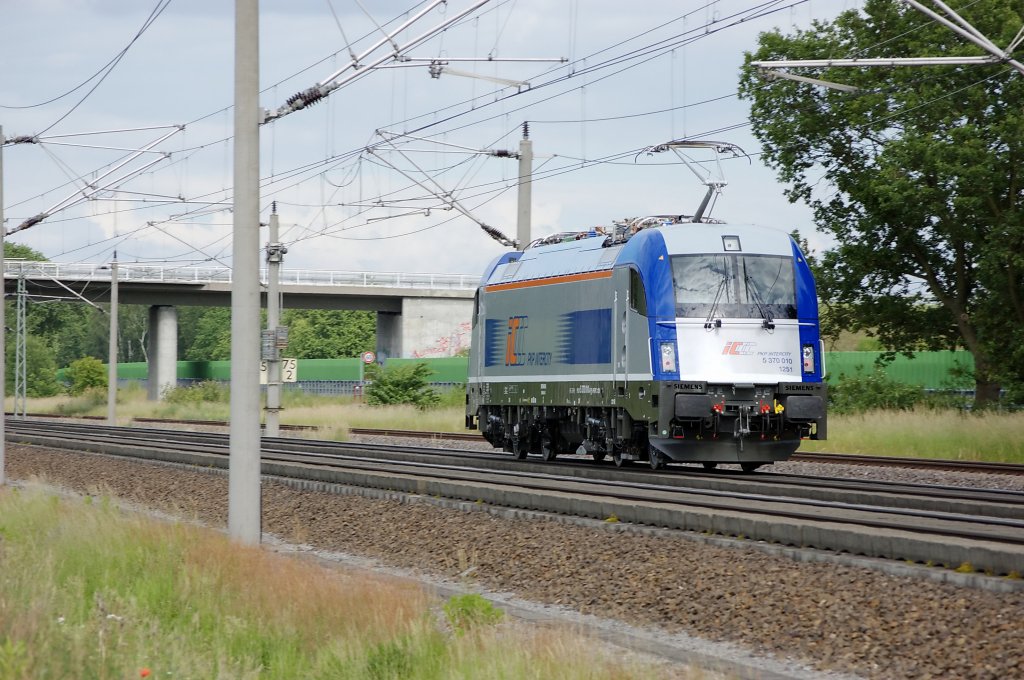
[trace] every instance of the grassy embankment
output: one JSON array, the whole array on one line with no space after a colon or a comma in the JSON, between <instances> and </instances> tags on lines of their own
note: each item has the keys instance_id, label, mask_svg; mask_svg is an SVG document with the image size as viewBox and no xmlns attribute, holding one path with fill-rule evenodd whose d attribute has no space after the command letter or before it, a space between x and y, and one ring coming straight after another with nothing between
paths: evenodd
<instances>
[{"instance_id":1,"label":"grassy embankment","mask_svg":"<svg viewBox=\"0 0 1024 680\"><path fill-rule=\"evenodd\" d=\"M642 678L662 676L664 670L615 660L569 630L515 624L479 596L458 596L443 602L430 598L419 587L321 567L309 562L231 543L220 533L184 524L163 522L120 511L105 499L81 498L62 499L31 488L24 490L0 487L0 676L6 680L37 678L413 678Z\"/></svg>"},{"instance_id":2,"label":"grassy embankment","mask_svg":"<svg viewBox=\"0 0 1024 680\"><path fill-rule=\"evenodd\" d=\"M911 411L892 410L829 416L829 440L821 442L807 441L801 445L801 451L822 451L861 454L903 456L1024 464L1024 413L1000 413L992 412L972 413L953 410L936 410L919 408Z\"/></svg>"},{"instance_id":3,"label":"grassy embankment","mask_svg":"<svg viewBox=\"0 0 1024 680\"><path fill-rule=\"evenodd\" d=\"M967 413L955 410L918 408L910 411L888 410L846 415L831 415L829 419L829 439L824 442L805 442L800 450L1024 463L1024 413ZM321 437L344 439L349 427L405 429L454 432L463 430L464 414L461 397L448 399L446 405L421 411L410 406L373 407L355 403L351 399L308 396L300 393L286 393L281 422L321 427ZM121 391L117 410L119 421L126 424L134 417L155 417L224 420L228 417L228 403L194 402L166 404L147 401L141 387ZM28 401L29 412L66 413L70 415L106 415L105 392L95 397L60 397Z\"/></svg>"}]
</instances>

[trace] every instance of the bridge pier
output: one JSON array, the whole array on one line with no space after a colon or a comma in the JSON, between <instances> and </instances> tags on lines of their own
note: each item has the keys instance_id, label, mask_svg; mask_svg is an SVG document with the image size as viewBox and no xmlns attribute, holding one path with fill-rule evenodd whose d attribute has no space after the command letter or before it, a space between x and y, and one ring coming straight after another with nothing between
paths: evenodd
<instances>
[{"instance_id":1,"label":"bridge pier","mask_svg":"<svg viewBox=\"0 0 1024 680\"><path fill-rule=\"evenodd\" d=\"M376 352L381 361L390 358L427 358L452 356L469 347L470 337L469 327L473 308L473 300L462 298L423 298L407 297L402 300L402 310L401 314L390 312L377 312L377 343Z\"/></svg>"},{"instance_id":2,"label":"bridge pier","mask_svg":"<svg viewBox=\"0 0 1024 680\"><path fill-rule=\"evenodd\" d=\"M384 362L387 358L396 357L401 357L401 323L402 317L400 313L386 312L378 312L376 319L376 354L379 362Z\"/></svg>"},{"instance_id":3,"label":"bridge pier","mask_svg":"<svg viewBox=\"0 0 1024 680\"><path fill-rule=\"evenodd\" d=\"M177 385L177 334L178 318L176 307L169 305L154 305L149 308L148 359L148 400L159 401L165 391Z\"/></svg>"}]
</instances>

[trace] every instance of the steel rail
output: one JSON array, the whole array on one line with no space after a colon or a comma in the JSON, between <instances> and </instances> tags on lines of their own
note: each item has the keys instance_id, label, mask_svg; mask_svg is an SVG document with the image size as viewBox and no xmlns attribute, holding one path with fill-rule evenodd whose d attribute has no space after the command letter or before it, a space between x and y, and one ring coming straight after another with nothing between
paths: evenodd
<instances>
[{"instance_id":1,"label":"steel rail","mask_svg":"<svg viewBox=\"0 0 1024 680\"><path fill-rule=\"evenodd\" d=\"M364 471L368 465L377 473L408 474L412 469L417 477L455 479L476 483L496 484L555 494L579 493L620 502L671 504L675 506L735 512L751 512L742 504L757 503L757 514L809 522L827 522L899 531L925 532L937 536L1024 545L1024 518L1004 519L957 514L794 498L782 498L760 494L689 489L682 491L676 487L620 480L603 480L598 483L576 477L518 470L482 470L472 467L416 461L383 461L377 458L331 453L280 451L272 445L282 442L294 444L291 440L271 440L264 449L264 460L335 468L354 467ZM59 433L45 432L44 438L55 440L53 446L69 446L74 435L82 438L80 443L90 447L109 439L149 449L180 448L181 444L191 441L190 452L196 453L195 443L203 443L205 453L224 458L226 446L208 433L159 432L169 436L162 442L150 432L140 432L127 428L77 426ZM22 421L14 434L24 436L33 427L25 427ZM910 524L898 518L920 520Z\"/></svg>"},{"instance_id":2,"label":"steel rail","mask_svg":"<svg viewBox=\"0 0 1024 680\"><path fill-rule=\"evenodd\" d=\"M980 461L971 461L857 454L796 452L789 460L796 462L807 462L869 466L892 467L1016 475L1024 475L1024 465L1020 464ZM478 432L452 432L367 428L349 428L351 435L476 442L485 442L484 438ZM134 417L133 422L157 424L178 424L204 426L227 426L227 421ZM317 431L319 427L293 424L280 424L281 429L291 431ZM68 418L59 414L27 414L31 418ZM75 416L79 418L100 420L103 416Z\"/></svg>"},{"instance_id":3,"label":"steel rail","mask_svg":"<svg viewBox=\"0 0 1024 680\"><path fill-rule=\"evenodd\" d=\"M999 474L1024 475L1024 465L1018 464L981 461L968 461L857 454L797 452L789 460L797 462L810 462L834 464L873 465L879 466L995 473ZM434 439L446 439L454 441L484 441L480 434L464 432L437 432L391 429L350 428L350 434L373 436L385 436Z\"/></svg>"},{"instance_id":4,"label":"steel rail","mask_svg":"<svg viewBox=\"0 0 1024 680\"><path fill-rule=\"evenodd\" d=\"M855 513L855 517L828 516L828 521L904 530L908 527L900 522L860 517L859 513L880 513L924 519L938 519L975 525L990 525L1022 529L1021 536L1001 539L1007 542L1024 544L1024 519L1007 519L988 516L917 510L790 497L780 497L754 493L678 487L630 480L591 480L573 476L523 470L481 470L476 467L413 460L385 461L336 451L322 452L304 451L297 453L291 449L280 449L280 443L292 444L288 439L270 439L262 449L264 459L293 463L335 466L371 464L381 471L403 472L414 468L421 476L444 477L454 474L466 475L475 480L478 474L488 475L481 482L494 483L493 477L514 480L515 485L539 491L563 492L570 485L582 487L580 491L589 495L607 497L622 501L649 502L653 500L687 506L736 511L735 504L723 503L723 499L748 503L793 505L823 509L846 510ZM178 448L183 443L193 442L190 452L196 453L195 442L203 443L203 453L225 456L226 437L218 433L195 433L160 430L140 431L136 428L108 428L96 426L80 426L74 433L71 429L61 431L57 441L67 441L76 434L89 444L112 438L117 443L127 442L151 449ZM970 539L991 539L963 528L931 527L930 532L945 536ZM790 510L780 512L772 510L770 514L805 520L821 520L821 514ZM680 494L716 501L681 499ZM358 452L359 443L344 448ZM14 433L25 433L25 429L15 427ZM309 442L302 442L301 447L308 447Z\"/></svg>"},{"instance_id":5,"label":"steel rail","mask_svg":"<svg viewBox=\"0 0 1024 680\"><path fill-rule=\"evenodd\" d=\"M540 473L549 473L556 469L577 479L605 483L621 481L624 475L633 480L670 486L682 491L706 489L727 492L749 492L752 488L758 493L780 497L795 497L871 505L883 496L891 507L1014 518L1024 516L1024 494L1013 491L859 479L771 474L725 474L684 467L669 471L650 471L644 466L616 468L609 463L595 465L591 460L561 459L552 463L533 458L519 461L510 455L463 449L444 449L371 443L358 443L289 438L263 438L264 445L304 453L320 451L327 455L374 454L385 460L392 460L399 455L411 463L429 458L448 463L454 460L479 468L523 470L528 469ZM199 432L130 427L113 428L103 427L102 432L145 445L153 441L177 442L191 446L201 441L215 447L225 441L226 434L218 432ZM45 424L47 434L63 433L72 436L93 436L97 429L90 425L62 422ZM13 421L12 427L32 429L31 421Z\"/></svg>"}]
</instances>

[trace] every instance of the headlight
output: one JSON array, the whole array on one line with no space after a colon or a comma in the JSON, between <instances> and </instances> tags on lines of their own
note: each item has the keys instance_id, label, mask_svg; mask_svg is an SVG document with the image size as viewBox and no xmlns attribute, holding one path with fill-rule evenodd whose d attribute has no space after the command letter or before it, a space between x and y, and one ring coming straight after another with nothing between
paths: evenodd
<instances>
[{"instance_id":1,"label":"headlight","mask_svg":"<svg viewBox=\"0 0 1024 680\"><path fill-rule=\"evenodd\" d=\"M812 344L805 344L802 348L802 355L803 373L814 373L815 371L814 349Z\"/></svg>"},{"instance_id":2,"label":"headlight","mask_svg":"<svg viewBox=\"0 0 1024 680\"><path fill-rule=\"evenodd\" d=\"M660 344L661 366L662 373L673 373L677 371L676 352L675 343L671 342L664 342Z\"/></svg>"}]
</instances>

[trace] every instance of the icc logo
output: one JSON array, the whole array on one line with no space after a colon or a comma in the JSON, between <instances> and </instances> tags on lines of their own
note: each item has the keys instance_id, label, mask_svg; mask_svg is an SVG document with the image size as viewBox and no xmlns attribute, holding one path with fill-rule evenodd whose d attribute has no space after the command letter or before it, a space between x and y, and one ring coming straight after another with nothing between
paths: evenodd
<instances>
[{"instance_id":1,"label":"icc logo","mask_svg":"<svg viewBox=\"0 0 1024 680\"><path fill-rule=\"evenodd\" d=\"M528 326L528 316L517 316L509 317L508 321L506 341L505 366L520 366L526 364L526 357L524 337L525 331Z\"/></svg>"},{"instance_id":2,"label":"icc logo","mask_svg":"<svg viewBox=\"0 0 1024 680\"><path fill-rule=\"evenodd\" d=\"M756 343L750 342L733 341L725 343L722 353L724 355L740 356L741 355L753 355L755 352Z\"/></svg>"}]
</instances>

